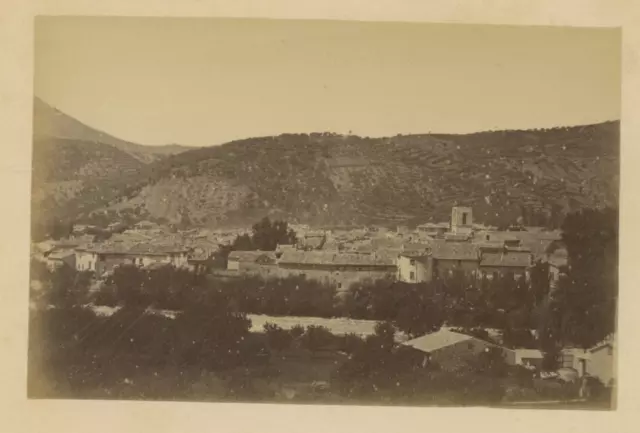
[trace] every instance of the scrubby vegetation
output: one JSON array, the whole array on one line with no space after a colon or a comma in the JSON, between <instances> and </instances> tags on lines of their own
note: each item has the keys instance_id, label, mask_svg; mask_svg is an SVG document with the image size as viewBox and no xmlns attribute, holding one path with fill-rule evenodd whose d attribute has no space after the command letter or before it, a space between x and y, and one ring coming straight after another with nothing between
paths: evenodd
<instances>
[{"instance_id":1,"label":"scrubby vegetation","mask_svg":"<svg viewBox=\"0 0 640 433\"><path fill-rule=\"evenodd\" d=\"M34 209L63 220L77 218L97 209L116 205L120 208L146 208L152 218L166 217L173 221L185 221L191 225L217 223L244 225L277 209L278 217L318 224L412 224L424 222L424 214L437 219L446 219L453 204L461 197L474 208L474 219L493 225L506 227L520 221L525 224L558 227L567 211L602 204L616 204L618 196L619 123L610 122L596 125L533 131L496 131L462 135L415 135L380 138L365 138L327 133L295 134L246 139L158 158L142 158L134 151L98 143L83 143L81 150L71 139L52 145L39 139L34 145L34 187L39 190L52 183L78 182L67 195L43 193L44 198ZM49 167L65 167L64 178L54 177ZM170 209L160 205L161 197L179 205ZM93 164L97 157L105 163Z\"/></svg>"}]
</instances>

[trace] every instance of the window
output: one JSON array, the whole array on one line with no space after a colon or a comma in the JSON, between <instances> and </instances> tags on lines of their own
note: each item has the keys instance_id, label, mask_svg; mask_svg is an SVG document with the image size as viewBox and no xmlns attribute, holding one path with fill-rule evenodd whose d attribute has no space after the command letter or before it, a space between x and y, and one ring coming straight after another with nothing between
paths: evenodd
<instances>
[{"instance_id":1,"label":"window","mask_svg":"<svg viewBox=\"0 0 640 433\"><path fill-rule=\"evenodd\" d=\"M607 350L607 354L610 356L614 355L613 354L613 349L610 345Z\"/></svg>"},{"instance_id":2,"label":"window","mask_svg":"<svg viewBox=\"0 0 640 433\"><path fill-rule=\"evenodd\" d=\"M412 282L415 278L415 274L412 270L410 273L410 279Z\"/></svg>"},{"instance_id":3,"label":"window","mask_svg":"<svg viewBox=\"0 0 640 433\"><path fill-rule=\"evenodd\" d=\"M342 283L340 282L338 282L337 287L339 289L343 288L342 287Z\"/></svg>"},{"instance_id":4,"label":"window","mask_svg":"<svg viewBox=\"0 0 640 433\"><path fill-rule=\"evenodd\" d=\"M462 225L466 225L467 223L467 214L465 213L463 213L462 218Z\"/></svg>"},{"instance_id":5,"label":"window","mask_svg":"<svg viewBox=\"0 0 640 433\"><path fill-rule=\"evenodd\" d=\"M410 260L410 265L413 266L415 266L415 260L413 259Z\"/></svg>"}]
</instances>

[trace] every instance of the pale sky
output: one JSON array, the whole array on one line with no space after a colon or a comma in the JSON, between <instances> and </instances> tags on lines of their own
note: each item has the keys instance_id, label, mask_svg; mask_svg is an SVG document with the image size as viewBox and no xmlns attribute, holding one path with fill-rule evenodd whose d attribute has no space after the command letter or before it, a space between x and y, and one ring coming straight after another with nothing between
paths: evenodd
<instances>
[{"instance_id":1,"label":"pale sky","mask_svg":"<svg viewBox=\"0 0 640 433\"><path fill-rule=\"evenodd\" d=\"M616 29L594 29L427 24L219 19L40 17L36 20L35 61L35 95L88 125L129 141L146 144L214 145L241 138L302 132L330 132L375 136L417 133L460 133L500 129L522 129L595 123L620 118L621 32Z\"/></svg>"}]
</instances>

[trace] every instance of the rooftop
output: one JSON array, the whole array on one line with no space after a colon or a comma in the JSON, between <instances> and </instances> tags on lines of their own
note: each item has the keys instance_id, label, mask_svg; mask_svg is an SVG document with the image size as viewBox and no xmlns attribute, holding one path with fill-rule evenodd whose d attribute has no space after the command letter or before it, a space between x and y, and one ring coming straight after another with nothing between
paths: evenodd
<instances>
[{"instance_id":1,"label":"rooftop","mask_svg":"<svg viewBox=\"0 0 640 433\"><path fill-rule=\"evenodd\" d=\"M471 243L461 242L435 241L430 244L433 258L440 260L479 260L479 251L476 245Z\"/></svg>"},{"instance_id":2,"label":"rooftop","mask_svg":"<svg viewBox=\"0 0 640 433\"><path fill-rule=\"evenodd\" d=\"M54 251L49 254L46 256L48 260L64 260L64 259L74 255L73 251L66 250L68 251Z\"/></svg>"},{"instance_id":3,"label":"rooftop","mask_svg":"<svg viewBox=\"0 0 640 433\"><path fill-rule=\"evenodd\" d=\"M169 254L184 253L189 252L187 248L181 246L146 243L138 243L132 244L124 242L106 242L108 243L96 244L91 244L76 249L79 251L84 251L93 253L106 254L140 255L164 255Z\"/></svg>"},{"instance_id":4,"label":"rooftop","mask_svg":"<svg viewBox=\"0 0 640 433\"><path fill-rule=\"evenodd\" d=\"M510 251L506 253L499 253L487 252L482 254L480 266L501 267L513 267L518 268L527 267L532 264L531 255L529 252L518 252Z\"/></svg>"},{"instance_id":5,"label":"rooftop","mask_svg":"<svg viewBox=\"0 0 640 433\"><path fill-rule=\"evenodd\" d=\"M468 340L474 339L474 337L444 329L440 329L439 331L421 336L403 343L405 345L421 351L429 353Z\"/></svg>"},{"instance_id":6,"label":"rooftop","mask_svg":"<svg viewBox=\"0 0 640 433\"><path fill-rule=\"evenodd\" d=\"M525 349L519 348L517 349L513 349L513 351L519 359L525 358L536 359L541 359L544 357L543 352L537 349Z\"/></svg>"},{"instance_id":7,"label":"rooftop","mask_svg":"<svg viewBox=\"0 0 640 433\"><path fill-rule=\"evenodd\" d=\"M327 251L285 251L279 261L280 264L295 264L318 265L360 266L394 266L394 261L392 257L386 255L374 254L339 253Z\"/></svg>"},{"instance_id":8,"label":"rooftop","mask_svg":"<svg viewBox=\"0 0 640 433\"><path fill-rule=\"evenodd\" d=\"M460 233L455 233L449 232L444 234L445 239L449 241L466 241L470 239L472 235Z\"/></svg>"},{"instance_id":9,"label":"rooftop","mask_svg":"<svg viewBox=\"0 0 640 433\"><path fill-rule=\"evenodd\" d=\"M474 242L474 243L479 249L484 250L496 249L500 249L500 250L504 248L504 242L499 240L495 240L497 241L486 241Z\"/></svg>"},{"instance_id":10,"label":"rooftop","mask_svg":"<svg viewBox=\"0 0 640 433\"><path fill-rule=\"evenodd\" d=\"M422 229L429 230L434 229L432 230L445 229L449 229L449 223L445 222L436 223L428 222L429 223L422 224L417 226L418 229Z\"/></svg>"},{"instance_id":11,"label":"rooftop","mask_svg":"<svg viewBox=\"0 0 640 433\"><path fill-rule=\"evenodd\" d=\"M259 258L264 258L275 261L275 252L269 251L233 251L228 255L228 260L243 262L256 262Z\"/></svg>"}]
</instances>

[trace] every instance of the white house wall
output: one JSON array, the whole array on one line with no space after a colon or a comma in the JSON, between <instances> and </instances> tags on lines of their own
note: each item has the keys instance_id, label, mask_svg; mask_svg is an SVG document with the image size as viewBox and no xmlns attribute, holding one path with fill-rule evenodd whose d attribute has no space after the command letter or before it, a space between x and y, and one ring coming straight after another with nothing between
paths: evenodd
<instances>
[{"instance_id":1,"label":"white house wall","mask_svg":"<svg viewBox=\"0 0 640 433\"><path fill-rule=\"evenodd\" d=\"M402 256L397 258L397 277L399 281L410 283L428 282L432 280L432 262L431 258L413 258Z\"/></svg>"},{"instance_id":2,"label":"white house wall","mask_svg":"<svg viewBox=\"0 0 640 433\"><path fill-rule=\"evenodd\" d=\"M587 373L596 377L606 385L610 383L614 377L614 356L611 348L605 347L591 353L587 365Z\"/></svg>"}]
</instances>

